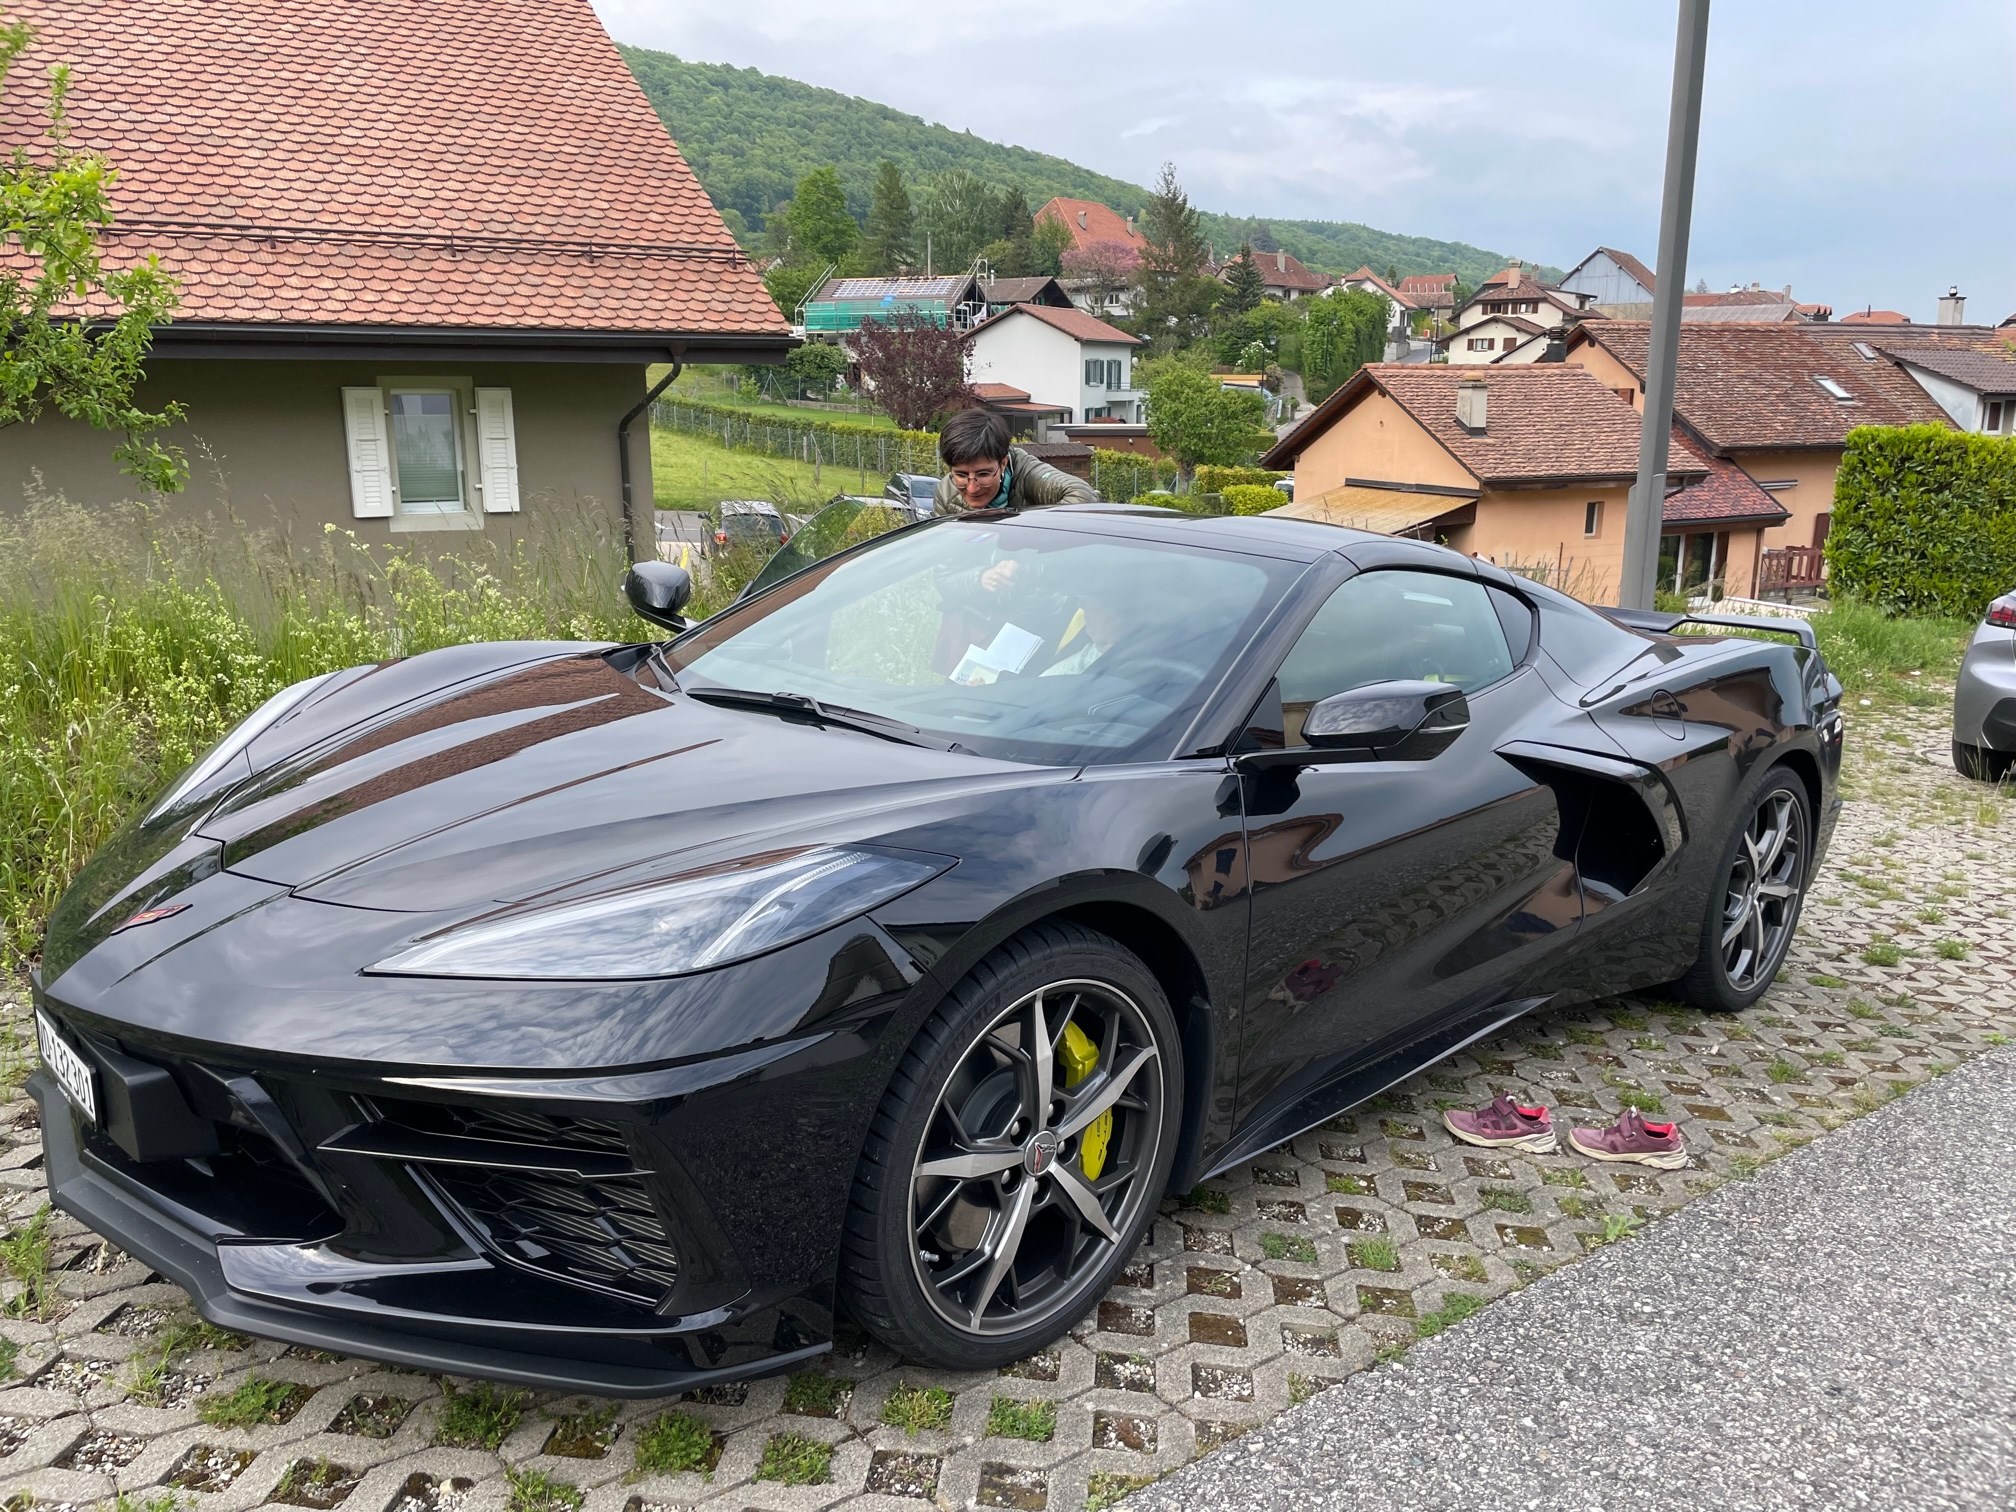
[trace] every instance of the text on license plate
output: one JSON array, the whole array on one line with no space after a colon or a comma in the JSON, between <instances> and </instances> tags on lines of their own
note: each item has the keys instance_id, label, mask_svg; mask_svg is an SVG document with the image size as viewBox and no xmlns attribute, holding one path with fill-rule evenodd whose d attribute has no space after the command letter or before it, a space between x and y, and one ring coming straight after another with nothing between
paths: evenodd
<instances>
[{"instance_id":1,"label":"text on license plate","mask_svg":"<svg viewBox=\"0 0 2016 1512\"><path fill-rule=\"evenodd\" d=\"M35 1014L41 1058L68 1099L94 1123L98 1120L93 1070L80 1054L73 1048L44 1014L39 1011Z\"/></svg>"}]
</instances>

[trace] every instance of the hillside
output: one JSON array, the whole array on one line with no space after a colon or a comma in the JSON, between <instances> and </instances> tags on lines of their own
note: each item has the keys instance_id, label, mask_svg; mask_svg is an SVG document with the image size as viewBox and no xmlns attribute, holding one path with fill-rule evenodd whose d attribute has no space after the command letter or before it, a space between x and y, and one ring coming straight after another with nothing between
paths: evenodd
<instances>
[{"instance_id":1,"label":"hillside","mask_svg":"<svg viewBox=\"0 0 2016 1512\"><path fill-rule=\"evenodd\" d=\"M717 206L734 212L753 229L771 209L790 198L799 176L826 163L837 165L854 214L863 216L876 167L883 158L896 162L912 184L948 169L964 168L995 184L1019 186L1034 206L1058 194L1102 201L1124 212L1138 212L1149 196L1144 187L1099 174L1061 158L976 137L867 100L749 69L686 61L663 52L623 45L623 56ZM1393 233L1354 223L1311 220L1256 220L1232 214L1205 213L1205 230L1221 251L1230 253L1246 235L1267 235L1313 268L1342 273L1365 264L1402 273L1453 271L1472 285L1504 266L1509 256L1460 243Z\"/></svg>"}]
</instances>

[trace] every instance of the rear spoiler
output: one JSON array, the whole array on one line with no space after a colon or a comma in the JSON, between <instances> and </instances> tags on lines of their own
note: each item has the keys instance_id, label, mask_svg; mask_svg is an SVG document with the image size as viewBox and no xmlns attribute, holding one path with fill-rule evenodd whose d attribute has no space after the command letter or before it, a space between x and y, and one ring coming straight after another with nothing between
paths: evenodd
<instances>
[{"instance_id":1,"label":"rear spoiler","mask_svg":"<svg viewBox=\"0 0 2016 1512\"><path fill-rule=\"evenodd\" d=\"M1599 611L1628 628L1670 635L1684 624L1744 630L1792 636L1809 650L1818 650L1817 637L1810 623L1803 619L1658 611L1606 607Z\"/></svg>"}]
</instances>

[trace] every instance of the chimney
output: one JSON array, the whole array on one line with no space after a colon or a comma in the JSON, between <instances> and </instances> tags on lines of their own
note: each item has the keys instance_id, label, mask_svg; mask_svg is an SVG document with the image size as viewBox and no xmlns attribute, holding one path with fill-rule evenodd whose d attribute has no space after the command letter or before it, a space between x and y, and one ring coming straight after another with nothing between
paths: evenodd
<instances>
[{"instance_id":1,"label":"chimney","mask_svg":"<svg viewBox=\"0 0 2016 1512\"><path fill-rule=\"evenodd\" d=\"M1956 285L1951 285L1947 294L1941 297L1938 302L1936 323L1943 326L1956 326L1964 324L1964 310L1965 296L1961 295Z\"/></svg>"},{"instance_id":2,"label":"chimney","mask_svg":"<svg viewBox=\"0 0 2016 1512\"><path fill-rule=\"evenodd\" d=\"M1487 419L1487 384L1481 379L1463 379L1457 385L1456 414L1457 422L1474 435L1485 432Z\"/></svg>"},{"instance_id":3,"label":"chimney","mask_svg":"<svg viewBox=\"0 0 2016 1512\"><path fill-rule=\"evenodd\" d=\"M1277 250L1276 254L1277 268L1277 272L1285 273L1285 250Z\"/></svg>"},{"instance_id":4,"label":"chimney","mask_svg":"<svg viewBox=\"0 0 2016 1512\"><path fill-rule=\"evenodd\" d=\"M1566 359L1565 332L1563 328L1557 327L1549 332L1542 353L1536 360L1541 363L1564 363Z\"/></svg>"},{"instance_id":5,"label":"chimney","mask_svg":"<svg viewBox=\"0 0 2016 1512\"><path fill-rule=\"evenodd\" d=\"M1135 216L1130 212L1125 218L1125 226L1127 234L1131 239L1135 234Z\"/></svg>"},{"instance_id":6,"label":"chimney","mask_svg":"<svg viewBox=\"0 0 2016 1512\"><path fill-rule=\"evenodd\" d=\"M1523 280L1523 260L1516 259L1509 262L1506 272L1508 277L1507 287L1517 287Z\"/></svg>"},{"instance_id":7,"label":"chimney","mask_svg":"<svg viewBox=\"0 0 2016 1512\"><path fill-rule=\"evenodd\" d=\"M1080 229L1087 229L1087 212L1081 209L1077 214L1077 223Z\"/></svg>"}]
</instances>

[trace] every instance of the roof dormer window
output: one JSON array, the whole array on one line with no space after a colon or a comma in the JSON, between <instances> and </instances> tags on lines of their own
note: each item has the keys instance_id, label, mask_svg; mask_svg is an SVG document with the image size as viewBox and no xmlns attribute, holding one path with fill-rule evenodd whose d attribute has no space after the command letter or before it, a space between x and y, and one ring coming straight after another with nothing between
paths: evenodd
<instances>
[{"instance_id":1,"label":"roof dormer window","mask_svg":"<svg viewBox=\"0 0 2016 1512\"><path fill-rule=\"evenodd\" d=\"M1830 377L1815 374L1814 381L1831 397L1840 402L1851 402L1854 396L1840 382Z\"/></svg>"}]
</instances>

